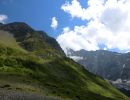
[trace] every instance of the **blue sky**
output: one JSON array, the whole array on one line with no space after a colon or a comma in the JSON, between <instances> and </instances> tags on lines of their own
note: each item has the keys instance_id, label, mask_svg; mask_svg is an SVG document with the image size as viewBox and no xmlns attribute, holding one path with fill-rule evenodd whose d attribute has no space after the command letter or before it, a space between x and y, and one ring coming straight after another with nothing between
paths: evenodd
<instances>
[{"instance_id":1,"label":"blue sky","mask_svg":"<svg viewBox=\"0 0 130 100\"><path fill-rule=\"evenodd\" d=\"M114 51L121 52L126 52L130 51L130 10L129 8L130 4L130 0L0 0L0 22L8 23L13 22L24 22L28 24L37 30L42 30L46 32L51 36L57 39L57 40L64 51L66 52L67 48L70 48L74 50L78 50L82 49L89 50L97 50L101 49Z\"/></svg>"},{"instance_id":2,"label":"blue sky","mask_svg":"<svg viewBox=\"0 0 130 100\"><path fill-rule=\"evenodd\" d=\"M70 26L68 27L73 27L75 25L85 24L84 22L76 20L72 20L72 17L71 19L70 15L65 14L63 10L61 10L61 6L65 3L65 0L1 0L0 3L0 14L4 14L8 16L8 20L7 18L6 23L15 22L25 22L27 23L35 29L38 30L42 30L46 32L51 36L55 37L56 38L62 31L63 27ZM51 19L52 17L56 17L58 21L58 28L55 30L54 30L50 27L51 23ZM83 6L84 4L86 3L82 2ZM70 1L72 0L67 0ZM86 0L81 0L84 1Z\"/></svg>"}]
</instances>

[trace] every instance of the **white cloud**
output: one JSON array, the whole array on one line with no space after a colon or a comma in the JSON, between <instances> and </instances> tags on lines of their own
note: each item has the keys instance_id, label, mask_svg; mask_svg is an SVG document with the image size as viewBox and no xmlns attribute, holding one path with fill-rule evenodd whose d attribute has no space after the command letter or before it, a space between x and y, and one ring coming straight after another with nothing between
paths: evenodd
<instances>
[{"instance_id":1,"label":"white cloud","mask_svg":"<svg viewBox=\"0 0 130 100\"><path fill-rule=\"evenodd\" d=\"M66 48L70 48L74 50L86 49L87 50L95 50L100 49L99 46L100 45L102 44L106 46L102 49L113 49L117 48L122 51L122 50L125 51L130 50L130 8L129 10L130 4L130 0L88 0L88 7L84 8L81 6L80 1L81 0L72 0L72 2L67 2L63 5L62 5L61 9L72 16L72 18L76 17L81 19L82 21L86 21L86 25L79 26L75 26L74 29L70 30L69 27L64 29L62 33L57 39L63 49L66 50Z\"/></svg>"},{"instance_id":2,"label":"white cloud","mask_svg":"<svg viewBox=\"0 0 130 100\"><path fill-rule=\"evenodd\" d=\"M58 22L55 16L54 18L53 16L51 26L54 30L58 27Z\"/></svg>"},{"instance_id":3,"label":"white cloud","mask_svg":"<svg viewBox=\"0 0 130 100\"><path fill-rule=\"evenodd\" d=\"M73 30L68 29L70 28L64 28L63 34L60 35L57 39L57 40L60 44L63 50L66 52L66 49L69 48L73 49L74 50L79 50L85 48L83 49L89 50L93 50L98 49L98 48L94 42L93 40L93 43L90 43L89 39L87 39L82 35L84 34L82 34L83 33L87 30L86 29L84 26L77 27L79 26L75 26L75 29ZM81 31L83 32L81 33L80 31Z\"/></svg>"},{"instance_id":4,"label":"white cloud","mask_svg":"<svg viewBox=\"0 0 130 100\"><path fill-rule=\"evenodd\" d=\"M0 23L6 23L4 22L8 19L7 15L0 15Z\"/></svg>"}]
</instances>

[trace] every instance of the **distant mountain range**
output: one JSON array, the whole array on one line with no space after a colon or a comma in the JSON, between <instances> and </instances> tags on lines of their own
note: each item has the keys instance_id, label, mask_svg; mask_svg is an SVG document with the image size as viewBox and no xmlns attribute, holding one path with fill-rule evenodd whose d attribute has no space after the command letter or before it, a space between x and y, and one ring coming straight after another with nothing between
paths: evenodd
<instances>
[{"instance_id":1,"label":"distant mountain range","mask_svg":"<svg viewBox=\"0 0 130 100\"><path fill-rule=\"evenodd\" d=\"M50 37L44 32L35 30L25 23L17 22L13 23L7 24L0 24L0 100L130 100L129 98L115 88L106 80L100 77L89 72L82 66L66 56L61 48L57 42L54 38Z\"/></svg>"},{"instance_id":2,"label":"distant mountain range","mask_svg":"<svg viewBox=\"0 0 130 100\"><path fill-rule=\"evenodd\" d=\"M70 49L68 49L68 54L66 55L73 59L77 62L84 66L85 68L91 72L104 78L105 79L109 80L115 86L119 89L124 92L129 96L130 96L130 53L120 53L108 51L103 50L91 51L82 50L78 51L74 51Z\"/></svg>"}]
</instances>

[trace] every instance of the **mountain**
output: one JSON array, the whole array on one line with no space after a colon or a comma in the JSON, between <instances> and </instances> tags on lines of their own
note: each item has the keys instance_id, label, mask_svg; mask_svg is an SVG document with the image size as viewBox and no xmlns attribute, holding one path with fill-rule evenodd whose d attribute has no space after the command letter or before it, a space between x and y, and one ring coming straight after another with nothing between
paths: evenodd
<instances>
[{"instance_id":1,"label":"mountain","mask_svg":"<svg viewBox=\"0 0 130 100\"><path fill-rule=\"evenodd\" d=\"M116 89L106 80L100 77L89 72L82 66L75 62L71 59L66 57L56 40L48 36L45 32L37 31L33 29L28 25L24 23L16 22L14 23L1 25L0 28L0 100L130 100L129 98Z\"/></svg>"},{"instance_id":2,"label":"mountain","mask_svg":"<svg viewBox=\"0 0 130 100\"><path fill-rule=\"evenodd\" d=\"M23 48L28 51L33 52L33 53L38 55L42 57L42 56L44 57L48 57L47 53L48 54L49 52L49 55L56 55L54 56L64 55L64 53L60 46L59 45L56 40L48 36L47 35L45 32L40 31L36 31L30 27L30 26L25 23L19 22L14 22L16 23L12 23L0 26L0 30L6 31L13 35L16 40L17 43Z\"/></svg>"},{"instance_id":3,"label":"mountain","mask_svg":"<svg viewBox=\"0 0 130 100\"><path fill-rule=\"evenodd\" d=\"M102 50L92 51L81 50L79 51L68 50L68 56L72 58L76 61L82 65L88 70L93 73L102 77L105 79L106 79L113 83L112 84L122 91L128 91L126 92L129 97L130 95L130 53L123 53L125 54L114 52ZM75 59L78 58L80 59Z\"/></svg>"}]
</instances>

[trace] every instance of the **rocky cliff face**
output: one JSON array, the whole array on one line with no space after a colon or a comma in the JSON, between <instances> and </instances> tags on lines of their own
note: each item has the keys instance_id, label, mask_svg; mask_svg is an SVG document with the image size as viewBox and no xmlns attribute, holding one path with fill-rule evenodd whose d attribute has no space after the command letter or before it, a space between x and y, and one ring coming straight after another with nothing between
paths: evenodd
<instances>
[{"instance_id":1,"label":"rocky cliff face","mask_svg":"<svg viewBox=\"0 0 130 100\"><path fill-rule=\"evenodd\" d=\"M109 80L113 83L113 85L120 89L130 90L130 53L121 54L121 53L106 51L102 50L92 51L88 51L82 50L78 51L68 50L68 52L67 56L68 56L76 61L82 65L88 70L93 73L102 77ZM75 59L78 58L80 59Z\"/></svg>"}]
</instances>

